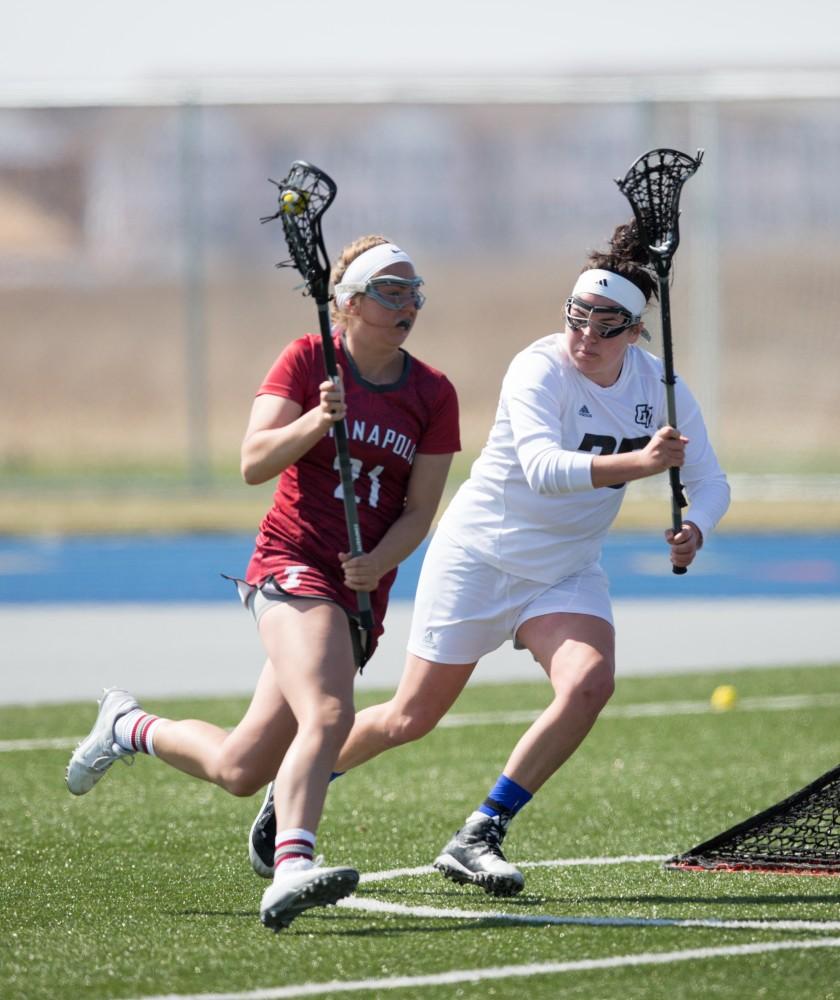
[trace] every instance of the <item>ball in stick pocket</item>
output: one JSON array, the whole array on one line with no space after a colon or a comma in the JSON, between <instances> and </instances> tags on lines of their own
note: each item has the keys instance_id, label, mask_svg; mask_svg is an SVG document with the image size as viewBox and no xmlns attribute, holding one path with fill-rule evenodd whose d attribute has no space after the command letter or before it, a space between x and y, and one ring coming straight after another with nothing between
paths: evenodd
<instances>
[{"instance_id":1,"label":"ball in stick pocket","mask_svg":"<svg viewBox=\"0 0 840 1000\"><path fill-rule=\"evenodd\" d=\"M306 193L292 189L286 189L281 195L280 200L282 211L287 214L300 215L306 210L308 200Z\"/></svg>"}]
</instances>

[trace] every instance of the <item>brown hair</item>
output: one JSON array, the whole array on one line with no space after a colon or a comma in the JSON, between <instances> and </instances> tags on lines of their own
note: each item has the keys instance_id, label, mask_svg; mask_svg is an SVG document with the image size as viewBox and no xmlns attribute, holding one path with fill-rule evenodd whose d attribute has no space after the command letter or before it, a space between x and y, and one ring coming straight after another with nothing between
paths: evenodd
<instances>
[{"instance_id":1,"label":"brown hair","mask_svg":"<svg viewBox=\"0 0 840 1000\"><path fill-rule=\"evenodd\" d=\"M356 239L344 247L331 271L331 282L334 288L341 281L345 272L351 263L364 252L375 246L393 242L383 235L366 235ZM335 323L339 316L339 311L333 302L330 309L331 318Z\"/></svg>"},{"instance_id":2,"label":"brown hair","mask_svg":"<svg viewBox=\"0 0 840 1000\"><path fill-rule=\"evenodd\" d=\"M580 272L595 268L611 271L620 275L635 284L645 296L646 303L650 301L651 296L658 299L658 283L650 269L647 250L640 238L637 224L635 220L617 226L610 240L607 251L591 251L586 264Z\"/></svg>"}]
</instances>

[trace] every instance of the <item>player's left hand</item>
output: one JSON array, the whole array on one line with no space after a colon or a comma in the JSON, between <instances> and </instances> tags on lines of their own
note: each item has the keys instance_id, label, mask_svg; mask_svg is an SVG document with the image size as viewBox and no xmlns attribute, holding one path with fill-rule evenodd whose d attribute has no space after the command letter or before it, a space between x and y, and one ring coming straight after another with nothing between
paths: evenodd
<instances>
[{"instance_id":1,"label":"player's left hand","mask_svg":"<svg viewBox=\"0 0 840 1000\"><path fill-rule=\"evenodd\" d=\"M372 591L376 588L383 573L382 569L375 557L368 553L363 553L353 558L350 553L338 553L344 575L344 582L351 589L355 591Z\"/></svg>"},{"instance_id":2,"label":"player's left hand","mask_svg":"<svg viewBox=\"0 0 840 1000\"><path fill-rule=\"evenodd\" d=\"M678 567L688 567L693 561L703 541L701 532L693 522L684 521L680 531L675 533L672 528L665 531L665 539L671 547L670 557L673 564Z\"/></svg>"}]
</instances>

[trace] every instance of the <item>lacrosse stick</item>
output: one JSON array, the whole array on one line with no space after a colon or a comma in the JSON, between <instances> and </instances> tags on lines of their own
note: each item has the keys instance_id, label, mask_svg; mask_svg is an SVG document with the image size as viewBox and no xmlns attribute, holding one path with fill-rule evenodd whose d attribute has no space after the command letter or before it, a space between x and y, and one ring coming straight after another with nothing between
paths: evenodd
<instances>
[{"instance_id":1,"label":"lacrosse stick","mask_svg":"<svg viewBox=\"0 0 840 1000\"><path fill-rule=\"evenodd\" d=\"M304 280L304 294L312 295L317 305L325 366L328 377L337 385L339 376L329 316L329 287L330 265L321 229L321 218L336 196L337 188L333 180L318 168L304 161L294 161L286 178L280 182L270 180L279 188L279 209L277 214L260 219L264 223L280 217L291 260L277 265L295 267ZM348 445L346 424L344 419L333 424L351 557L360 555L363 551ZM362 657L365 661L369 654L374 624L369 593L358 590L359 627L362 633Z\"/></svg>"},{"instance_id":2,"label":"lacrosse stick","mask_svg":"<svg viewBox=\"0 0 840 1000\"><path fill-rule=\"evenodd\" d=\"M616 179L616 183L632 207L642 241L646 247L650 261L658 279L668 423L677 429L674 387L676 379L674 374L670 311L669 278L672 260L679 244L679 200L683 184L696 172L702 162L703 150L698 150L695 158L673 149L659 148L645 153L634 162L623 179ZM670 473L672 526L675 533L682 528L682 509L686 504L678 468L672 466ZM673 573L681 575L687 572L686 567L673 566Z\"/></svg>"}]
</instances>

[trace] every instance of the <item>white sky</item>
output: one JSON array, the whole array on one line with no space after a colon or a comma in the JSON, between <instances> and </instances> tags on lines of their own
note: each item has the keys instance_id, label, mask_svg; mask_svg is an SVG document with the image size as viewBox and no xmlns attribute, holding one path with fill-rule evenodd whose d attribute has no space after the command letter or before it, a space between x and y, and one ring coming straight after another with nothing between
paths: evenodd
<instances>
[{"instance_id":1,"label":"white sky","mask_svg":"<svg viewBox=\"0 0 840 1000\"><path fill-rule=\"evenodd\" d=\"M788 0L547 0L355 0L233 0L150 0L128 3L123 0L4 0L0 47L0 99L20 91L49 96L82 85L103 94L156 81L200 83L211 78L294 76L301 80L328 75L381 77L465 75L469 76L603 74L772 68L840 69L840 3L834 0L792 3Z\"/></svg>"}]
</instances>

